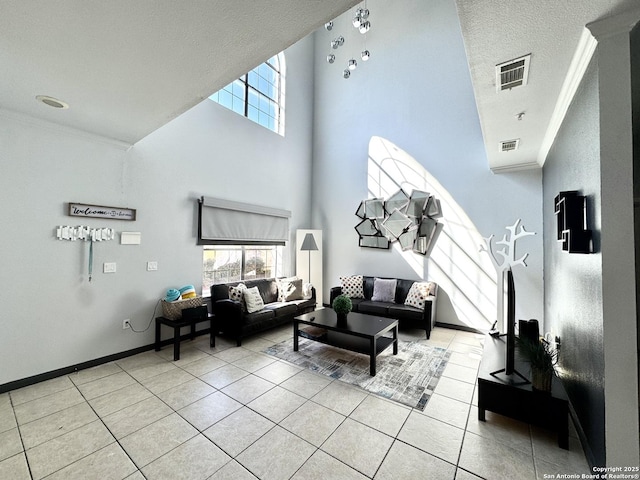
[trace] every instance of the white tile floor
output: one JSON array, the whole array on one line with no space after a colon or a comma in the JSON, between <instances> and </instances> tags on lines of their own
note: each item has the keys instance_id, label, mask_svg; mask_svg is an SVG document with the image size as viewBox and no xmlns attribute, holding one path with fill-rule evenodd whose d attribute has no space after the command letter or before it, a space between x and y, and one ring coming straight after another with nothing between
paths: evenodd
<instances>
[{"instance_id":1,"label":"white tile floor","mask_svg":"<svg viewBox=\"0 0 640 480\"><path fill-rule=\"evenodd\" d=\"M180 361L172 362L172 347L145 353L0 395L0 479L130 479L292 480L419 479L466 480L479 479L541 479L549 473L590 473L574 429L568 451L557 447L555 434L488 412L486 422L478 422L475 383L482 347L482 336L438 327L426 341L422 332L401 332L401 337L443 347L455 352L423 413L386 400L327 377L316 375L261 353L265 347L291 336L291 326L246 340L241 348L220 337L214 350L209 348L207 335L182 344Z\"/></svg>"}]
</instances>

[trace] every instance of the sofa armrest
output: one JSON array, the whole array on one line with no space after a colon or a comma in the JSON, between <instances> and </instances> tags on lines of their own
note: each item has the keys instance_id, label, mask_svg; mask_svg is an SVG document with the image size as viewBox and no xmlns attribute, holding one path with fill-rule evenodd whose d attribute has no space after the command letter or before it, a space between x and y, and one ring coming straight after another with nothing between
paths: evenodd
<instances>
[{"instance_id":1,"label":"sofa armrest","mask_svg":"<svg viewBox=\"0 0 640 480\"><path fill-rule=\"evenodd\" d=\"M431 295L426 298L424 309L424 319L428 322L430 326L430 330L435 327L435 321L436 305L437 295Z\"/></svg>"},{"instance_id":2,"label":"sofa armrest","mask_svg":"<svg viewBox=\"0 0 640 480\"><path fill-rule=\"evenodd\" d=\"M342 293L342 287L340 286L336 286L338 287L332 287L330 291L330 301L329 303L330 307L333 303L333 300Z\"/></svg>"},{"instance_id":3,"label":"sofa armrest","mask_svg":"<svg viewBox=\"0 0 640 480\"><path fill-rule=\"evenodd\" d=\"M234 326L232 325L241 326L243 319L243 312L240 302L228 299L223 299L214 302L213 307L214 314L216 315L216 323L221 327Z\"/></svg>"}]
</instances>

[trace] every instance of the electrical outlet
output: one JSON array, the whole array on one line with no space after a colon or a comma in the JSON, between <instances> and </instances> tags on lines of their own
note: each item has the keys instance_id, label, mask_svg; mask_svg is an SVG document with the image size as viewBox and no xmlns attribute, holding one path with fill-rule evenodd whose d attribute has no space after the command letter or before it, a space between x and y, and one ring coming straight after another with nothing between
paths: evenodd
<instances>
[{"instance_id":1,"label":"electrical outlet","mask_svg":"<svg viewBox=\"0 0 640 480\"><path fill-rule=\"evenodd\" d=\"M115 273L116 271L116 263L114 262L105 262L103 265L103 273Z\"/></svg>"},{"instance_id":2,"label":"electrical outlet","mask_svg":"<svg viewBox=\"0 0 640 480\"><path fill-rule=\"evenodd\" d=\"M158 269L158 262L156 261L150 261L148 262L147 263L147 271L157 271Z\"/></svg>"},{"instance_id":3,"label":"electrical outlet","mask_svg":"<svg viewBox=\"0 0 640 480\"><path fill-rule=\"evenodd\" d=\"M122 323L122 328L125 329L130 329L131 327L130 323L130 319L124 319Z\"/></svg>"}]
</instances>

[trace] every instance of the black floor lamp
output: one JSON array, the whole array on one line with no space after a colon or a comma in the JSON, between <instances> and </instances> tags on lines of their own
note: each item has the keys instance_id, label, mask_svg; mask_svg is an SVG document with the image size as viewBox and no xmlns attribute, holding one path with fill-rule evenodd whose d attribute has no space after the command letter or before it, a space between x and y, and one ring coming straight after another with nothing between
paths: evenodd
<instances>
[{"instance_id":1,"label":"black floor lamp","mask_svg":"<svg viewBox=\"0 0 640 480\"><path fill-rule=\"evenodd\" d=\"M312 283L310 278L311 274L310 265L310 257L311 251L317 251L318 249L315 239L312 233L307 233L303 241L302 245L300 249L302 251L309 251L309 268L308 272L309 278L309 283Z\"/></svg>"}]
</instances>

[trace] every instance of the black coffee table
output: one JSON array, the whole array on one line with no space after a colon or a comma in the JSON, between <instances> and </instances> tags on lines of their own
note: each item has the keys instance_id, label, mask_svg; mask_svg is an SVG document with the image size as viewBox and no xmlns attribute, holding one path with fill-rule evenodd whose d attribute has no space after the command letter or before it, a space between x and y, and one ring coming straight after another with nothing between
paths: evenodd
<instances>
[{"instance_id":1,"label":"black coffee table","mask_svg":"<svg viewBox=\"0 0 640 480\"><path fill-rule=\"evenodd\" d=\"M318 327L320 334L306 335L302 337L315 341L351 351L369 355L370 359L370 376L376 376L376 356L393 344L393 355L398 354L398 320L369 315L365 315L353 312L349 314L345 325L338 324L336 313L331 309L325 308L293 318L293 350L298 352L298 341L300 334L300 324ZM392 331L392 337L384 336L388 331Z\"/></svg>"}]
</instances>

